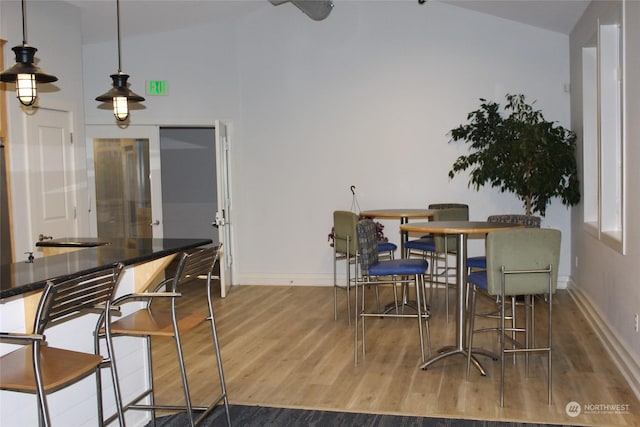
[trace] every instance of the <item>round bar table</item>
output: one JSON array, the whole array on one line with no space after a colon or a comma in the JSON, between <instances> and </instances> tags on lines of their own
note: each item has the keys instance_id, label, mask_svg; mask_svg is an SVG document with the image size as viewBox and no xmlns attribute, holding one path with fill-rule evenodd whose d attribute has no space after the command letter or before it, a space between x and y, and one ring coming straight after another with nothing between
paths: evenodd
<instances>
[{"instance_id":1,"label":"round bar table","mask_svg":"<svg viewBox=\"0 0 640 427\"><path fill-rule=\"evenodd\" d=\"M426 219L431 218L435 215L436 209L420 209L410 208L406 209L396 208L394 209L382 209L368 210L360 212L359 216L370 218L393 219L400 219L400 225L407 224L409 219ZM408 231L403 230L401 226L401 257L405 257L405 244L408 239Z\"/></svg>"},{"instance_id":2,"label":"round bar table","mask_svg":"<svg viewBox=\"0 0 640 427\"><path fill-rule=\"evenodd\" d=\"M464 291L467 278L467 270L466 266L467 256L467 242L469 234L485 234L491 232L512 229L523 228L523 225L469 221L431 221L402 224L400 227L403 232L411 232L456 235L457 244L456 263L456 342L455 346L442 348L438 355L433 357L420 367L425 371L432 363L452 355L460 354L467 358L467 350L465 346L465 298ZM472 354L472 361L484 377L487 373L477 359Z\"/></svg>"}]
</instances>

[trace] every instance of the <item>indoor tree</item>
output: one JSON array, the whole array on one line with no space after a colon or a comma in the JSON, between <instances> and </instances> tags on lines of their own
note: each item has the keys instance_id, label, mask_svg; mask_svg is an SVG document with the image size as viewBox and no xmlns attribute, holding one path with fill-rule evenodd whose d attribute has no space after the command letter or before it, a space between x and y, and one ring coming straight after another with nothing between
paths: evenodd
<instances>
[{"instance_id":1,"label":"indoor tree","mask_svg":"<svg viewBox=\"0 0 640 427\"><path fill-rule=\"evenodd\" d=\"M523 202L526 215L538 213L543 217L552 198L559 197L564 205L576 205L580 200L580 194L575 153L575 133L545 119L542 113L526 103L524 95L506 94L507 103L503 111L498 103L482 99L480 108L467 114L467 123L451 130L452 142L461 140L470 143L471 154L458 157L448 174L451 179L457 173L471 168L469 185L477 189L486 184L499 188L501 192L512 192Z\"/></svg>"}]
</instances>

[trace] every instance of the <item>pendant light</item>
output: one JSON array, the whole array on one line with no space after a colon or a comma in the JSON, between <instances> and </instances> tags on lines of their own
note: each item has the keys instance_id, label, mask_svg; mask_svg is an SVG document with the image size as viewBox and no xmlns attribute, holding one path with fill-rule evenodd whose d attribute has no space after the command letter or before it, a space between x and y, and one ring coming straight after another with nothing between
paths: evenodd
<instances>
[{"instance_id":1,"label":"pendant light","mask_svg":"<svg viewBox=\"0 0 640 427\"><path fill-rule=\"evenodd\" d=\"M25 0L22 0L22 26L23 40L22 45L13 47L12 49L16 56L16 64L0 73L0 82L15 83L16 87L16 96L23 105L30 106L35 103L37 96L37 83L49 83L57 81L58 78L43 71L34 64L34 57L37 50L35 47L28 45L26 40L25 5Z\"/></svg>"},{"instance_id":2,"label":"pendant light","mask_svg":"<svg viewBox=\"0 0 640 427\"><path fill-rule=\"evenodd\" d=\"M141 96L136 94L128 89L128 85L127 81L130 75L121 72L121 50L120 27L120 1L116 0L118 56L118 73L110 75L113 86L109 91L95 98L98 102L111 102L113 106L113 111L114 115L118 121L125 121L129 115L129 102L140 102L146 100Z\"/></svg>"}]
</instances>

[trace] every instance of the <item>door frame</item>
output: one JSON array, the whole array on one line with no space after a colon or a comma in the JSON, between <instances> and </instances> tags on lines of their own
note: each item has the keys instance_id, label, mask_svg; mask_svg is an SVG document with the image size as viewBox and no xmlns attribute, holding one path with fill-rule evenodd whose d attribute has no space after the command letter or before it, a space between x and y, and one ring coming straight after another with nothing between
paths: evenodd
<instances>
[{"instance_id":1,"label":"door frame","mask_svg":"<svg viewBox=\"0 0 640 427\"><path fill-rule=\"evenodd\" d=\"M230 289L233 284L235 266L234 265L234 218L232 209L231 174L231 146L227 124L219 120L215 120L215 137L216 159L217 191L217 210L213 224L217 224L219 231L219 241L223 243L222 250L222 255L220 259L220 275L221 297L225 298Z\"/></svg>"},{"instance_id":2,"label":"door frame","mask_svg":"<svg viewBox=\"0 0 640 427\"><path fill-rule=\"evenodd\" d=\"M95 179L94 168L93 139L97 137L106 138L126 138L145 137L149 138L150 159L150 165L152 176L152 219L160 221L160 227L154 227L154 237L163 237L155 235L157 230L162 231L162 200L160 160L160 128L170 128L174 127L187 128L213 127L215 132L216 156L216 173L218 173L217 194L222 194L221 187L223 183L218 172L221 168L219 156L221 146L218 141L223 142L226 152L226 177L224 181L228 186L227 199L223 204L218 199L218 210L222 209L221 206L226 206L226 224L224 229L219 231L219 240L223 242L223 256L220 260L221 297L225 297L229 290L234 284L235 270L234 256L235 250L234 243L234 235L232 210L231 183L232 172L230 156L230 124L216 119L213 124L166 124L144 125L130 125L125 128L121 128L111 125L86 124L85 132L87 167L87 182L89 197L89 222L92 235L97 237L97 221L95 195ZM224 135L219 135L219 131L224 128ZM214 213L212 213L212 225L215 220Z\"/></svg>"},{"instance_id":3,"label":"door frame","mask_svg":"<svg viewBox=\"0 0 640 427\"><path fill-rule=\"evenodd\" d=\"M149 163L150 169L152 214L153 232L153 238L163 238L161 173L160 168L159 125L132 125L122 128L111 125L91 125L87 124L85 132L86 144L87 172L87 180L89 199L89 213L90 231L92 236L97 236L96 190L94 163L94 146L93 139L98 138L147 138L149 142Z\"/></svg>"}]
</instances>

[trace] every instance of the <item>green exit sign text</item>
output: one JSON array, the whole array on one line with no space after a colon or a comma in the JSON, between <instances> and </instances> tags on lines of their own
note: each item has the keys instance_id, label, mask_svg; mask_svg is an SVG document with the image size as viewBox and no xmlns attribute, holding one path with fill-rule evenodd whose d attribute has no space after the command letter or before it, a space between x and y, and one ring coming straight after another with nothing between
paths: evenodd
<instances>
[{"instance_id":1,"label":"green exit sign text","mask_svg":"<svg viewBox=\"0 0 640 427\"><path fill-rule=\"evenodd\" d=\"M168 84L166 80L148 80L146 86L146 95L168 95Z\"/></svg>"}]
</instances>

